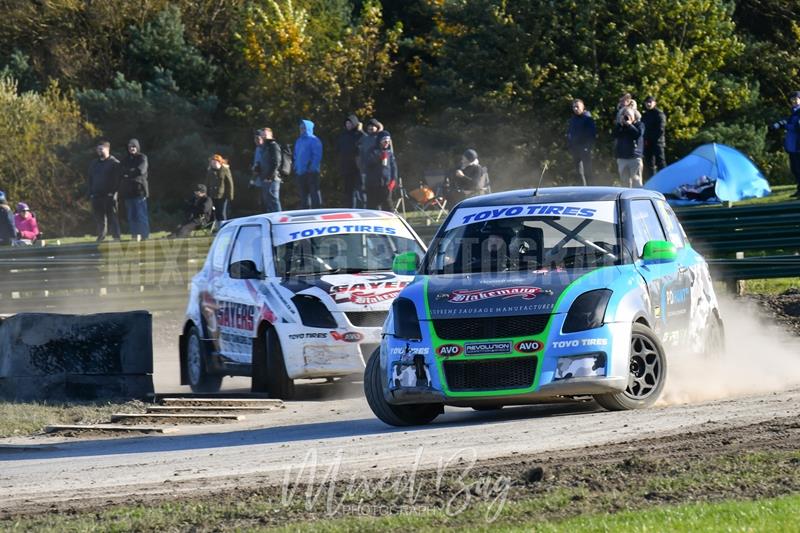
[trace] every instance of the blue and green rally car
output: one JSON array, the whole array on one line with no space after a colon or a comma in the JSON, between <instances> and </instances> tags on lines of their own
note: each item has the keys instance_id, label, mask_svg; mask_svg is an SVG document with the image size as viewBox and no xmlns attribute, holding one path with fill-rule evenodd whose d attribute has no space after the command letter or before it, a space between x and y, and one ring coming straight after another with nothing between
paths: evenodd
<instances>
[{"instance_id":1,"label":"blue and green rally car","mask_svg":"<svg viewBox=\"0 0 800 533\"><path fill-rule=\"evenodd\" d=\"M364 385L368 403L378 419L395 426L426 424L443 412L444 405L489 409L512 405L592 397L602 406L613 411L651 406L662 392L667 376L668 354L680 349L701 356L721 352L724 341L723 323L705 260L690 245L673 211L659 193L638 189L584 187L510 191L463 200L446 218L422 261L413 252L395 257L394 272L416 276L394 301L384 326L382 341L366 365Z\"/></svg>"}]
</instances>

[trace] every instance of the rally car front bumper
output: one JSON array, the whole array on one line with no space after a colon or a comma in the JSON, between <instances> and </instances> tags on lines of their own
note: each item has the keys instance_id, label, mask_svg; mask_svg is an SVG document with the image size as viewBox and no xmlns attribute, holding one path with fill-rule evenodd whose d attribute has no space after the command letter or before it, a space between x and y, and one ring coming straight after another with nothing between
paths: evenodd
<instances>
[{"instance_id":1,"label":"rally car front bumper","mask_svg":"<svg viewBox=\"0 0 800 533\"><path fill-rule=\"evenodd\" d=\"M381 327L312 328L298 324L274 324L282 347L287 373L290 378L295 379L345 376L363 372L368 358L381 341Z\"/></svg>"},{"instance_id":2,"label":"rally car front bumper","mask_svg":"<svg viewBox=\"0 0 800 533\"><path fill-rule=\"evenodd\" d=\"M482 404L498 404L507 405L536 403L578 396L623 392L628 384L631 325L627 323L607 323L599 328L568 334L559 333L561 326L552 328L553 334L544 342L541 350L526 357L536 359L530 386L516 389L512 392L487 387L471 390L453 390L452 382L448 388L445 361L461 362L471 365L476 373L481 374L481 358L472 358L462 354L455 357L442 357L437 346L410 343L387 336L382 345L382 364L388 375L383 394L387 402L395 405L429 403L442 403L455 406L470 406ZM527 355L522 353L509 353L503 361L518 361ZM465 344L448 341L448 346ZM488 364L498 360L486 358Z\"/></svg>"}]
</instances>

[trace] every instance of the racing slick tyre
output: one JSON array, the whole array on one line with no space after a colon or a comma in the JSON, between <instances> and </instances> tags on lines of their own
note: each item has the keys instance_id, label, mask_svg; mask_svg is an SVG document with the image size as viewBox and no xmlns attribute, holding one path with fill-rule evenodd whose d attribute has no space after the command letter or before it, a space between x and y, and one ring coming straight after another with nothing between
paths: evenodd
<instances>
[{"instance_id":1,"label":"racing slick tyre","mask_svg":"<svg viewBox=\"0 0 800 533\"><path fill-rule=\"evenodd\" d=\"M208 373L206 366L206 343L202 339L199 331L196 326L192 326L188 334L186 344L186 367L188 379L192 392L199 393L211 393L220 391L223 376Z\"/></svg>"},{"instance_id":2,"label":"racing slick tyre","mask_svg":"<svg viewBox=\"0 0 800 533\"><path fill-rule=\"evenodd\" d=\"M251 390L255 392L267 392L271 398L286 400L293 399L295 392L294 381L288 377L286 369L281 344L275 329L270 326L259 340L257 348L253 355L252 381Z\"/></svg>"},{"instance_id":3,"label":"racing slick tyre","mask_svg":"<svg viewBox=\"0 0 800 533\"><path fill-rule=\"evenodd\" d=\"M667 373L667 365L664 348L651 329L641 324L635 323L632 327L628 385L624 392L597 395L593 398L603 407L611 411L638 409L649 407L657 400L663 390Z\"/></svg>"},{"instance_id":4,"label":"racing slick tyre","mask_svg":"<svg viewBox=\"0 0 800 533\"><path fill-rule=\"evenodd\" d=\"M364 388L367 401L372 411L381 421L393 426L404 426L425 425L434 420L443 410L443 406L439 404L393 405L386 402L383 393L383 377L380 366L380 348L376 348L370 357L365 369L364 382Z\"/></svg>"},{"instance_id":5,"label":"racing slick tyre","mask_svg":"<svg viewBox=\"0 0 800 533\"><path fill-rule=\"evenodd\" d=\"M726 346L725 339L724 326L721 319L712 312L708 319L705 331L702 356L707 359L720 359L724 354Z\"/></svg>"}]
</instances>

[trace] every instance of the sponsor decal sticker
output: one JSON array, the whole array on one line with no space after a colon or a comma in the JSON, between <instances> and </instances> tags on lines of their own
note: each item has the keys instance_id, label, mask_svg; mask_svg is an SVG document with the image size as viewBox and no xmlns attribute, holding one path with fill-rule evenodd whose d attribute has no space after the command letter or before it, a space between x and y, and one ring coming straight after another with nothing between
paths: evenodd
<instances>
[{"instance_id":1,"label":"sponsor decal sticker","mask_svg":"<svg viewBox=\"0 0 800 533\"><path fill-rule=\"evenodd\" d=\"M676 290L666 290L666 296L667 304L670 305L681 304L686 303L689 295L689 288L683 288Z\"/></svg>"},{"instance_id":2,"label":"sponsor decal sticker","mask_svg":"<svg viewBox=\"0 0 800 533\"><path fill-rule=\"evenodd\" d=\"M239 330L253 330L254 326L254 320L255 308L254 306L223 301L218 303L218 307L216 313L217 324L221 327L226 327Z\"/></svg>"},{"instance_id":3,"label":"sponsor decal sticker","mask_svg":"<svg viewBox=\"0 0 800 533\"><path fill-rule=\"evenodd\" d=\"M551 344L553 348L569 348L580 347L603 346L608 346L608 339L604 338L590 338L588 339L578 339L566 341L555 341Z\"/></svg>"},{"instance_id":4,"label":"sponsor decal sticker","mask_svg":"<svg viewBox=\"0 0 800 533\"><path fill-rule=\"evenodd\" d=\"M430 311L431 317L435 318L465 315L474 317L482 314L489 316L497 316L548 311L552 311L554 307L554 303L545 303L543 304L534 304L511 306L464 307L458 307L450 306L442 308L436 307L431 307Z\"/></svg>"},{"instance_id":5,"label":"sponsor decal sticker","mask_svg":"<svg viewBox=\"0 0 800 533\"><path fill-rule=\"evenodd\" d=\"M467 208L459 209L448 225L447 229L485 221L516 217L544 216L548 217L568 217L599 220L611 223L615 222L616 213L614 201L601 201L597 202L580 202L549 204L533 204Z\"/></svg>"},{"instance_id":6,"label":"sponsor decal sticker","mask_svg":"<svg viewBox=\"0 0 800 533\"><path fill-rule=\"evenodd\" d=\"M458 355L462 353L462 348L460 345L452 344L448 344L440 346L436 349L436 353L441 356L454 356Z\"/></svg>"},{"instance_id":7,"label":"sponsor decal sticker","mask_svg":"<svg viewBox=\"0 0 800 533\"><path fill-rule=\"evenodd\" d=\"M391 349L390 353L393 355L428 355L430 352L430 347L415 347L405 346L403 347L395 347Z\"/></svg>"},{"instance_id":8,"label":"sponsor decal sticker","mask_svg":"<svg viewBox=\"0 0 800 533\"><path fill-rule=\"evenodd\" d=\"M391 218L385 218L379 221L352 222L332 220L319 220L307 221L293 218L287 223L275 225L272 230L273 244L279 245L298 240L324 236L359 233L379 235L396 236L408 239L414 239L409 231L399 220Z\"/></svg>"},{"instance_id":9,"label":"sponsor decal sticker","mask_svg":"<svg viewBox=\"0 0 800 533\"><path fill-rule=\"evenodd\" d=\"M526 340L518 342L515 346L515 351L522 353L532 353L540 351L544 344L539 341L535 340Z\"/></svg>"},{"instance_id":10,"label":"sponsor decal sticker","mask_svg":"<svg viewBox=\"0 0 800 533\"><path fill-rule=\"evenodd\" d=\"M519 286L517 287L506 287L493 289L477 290L466 290L462 289L451 292L448 298L449 303L471 303L494 298L499 298L506 299L514 297L520 297L527 300L535 298L539 294L545 292L540 287L528 286Z\"/></svg>"},{"instance_id":11,"label":"sponsor decal sticker","mask_svg":"<svg viewBox=\"0 0 800 533\"><path fill-rule=\"evenodd\" d=\"M359 332L346 332L342 333L335 331L331 331L330 334L333 339L338 341L342 341L352 343L360 342L365 337Z\"/></svg>"},{"instance_id":12,"label":"sponsor decal sticker","mask_svg":"<svg viewBox=\"0 0 800 533\"><path fill-rule=\"evenodd\" d=\"M359 275L355 276L356 282L352 283L347 283L331 286L329 291L336 303L342 303L349 302L362 305L370 305L395 299L403 288L409 283L404 280L399 280L392 274L386 274L376 275L372 274L362 280L358 279Z\"/></svg>"},{"instance_id":13,"label":"sponsor decal sticker","mask_svg":"<svg viewBox=\"0 0 800 533\"><path fill-rule=\"evenodd\" d=\"M288 337L290 340L309 339L328 339L328 333L299 333L297 334L289 334Z\"/></svg>"},{"instance_id":14,"label":"sponsor decal sticker","mask_svg":"<svg viewBox=\"0 0 800 533\"><path fill-rule=\"evenodd\" d=\"M488 342L466 343L464 344L465 355L503 354L510 353L513 344L509 341L501 341L499 342Z\"/></svg>"}]
</instances>

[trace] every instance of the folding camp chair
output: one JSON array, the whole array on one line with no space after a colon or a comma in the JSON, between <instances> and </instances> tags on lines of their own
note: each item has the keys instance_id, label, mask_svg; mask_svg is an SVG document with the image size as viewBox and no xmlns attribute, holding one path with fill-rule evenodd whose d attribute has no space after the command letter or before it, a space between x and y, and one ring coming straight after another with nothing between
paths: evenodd
<instances>
[{"instance_id":1,"label":"folding camp chair","mask_svg":"<svg viewBox=\"0 0 800 533\"><path fill-rule=\"evenodd\" d=\"M424 214L429 224L432 222L431 213L435 213L435 219L438 223L442 216L447 214L446 207L447 202L443 194L444 180L444 175L426 173L425 179L419 181L419 186L408 193L412 206L416 211Z\"/></svg>"}]
</instances>

